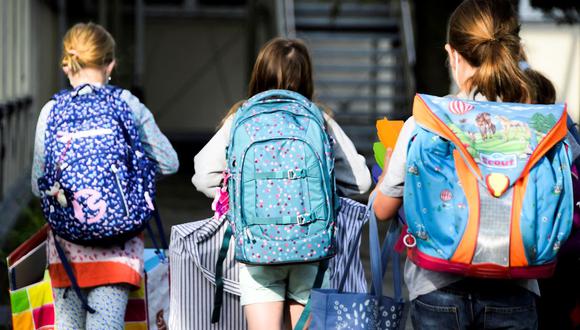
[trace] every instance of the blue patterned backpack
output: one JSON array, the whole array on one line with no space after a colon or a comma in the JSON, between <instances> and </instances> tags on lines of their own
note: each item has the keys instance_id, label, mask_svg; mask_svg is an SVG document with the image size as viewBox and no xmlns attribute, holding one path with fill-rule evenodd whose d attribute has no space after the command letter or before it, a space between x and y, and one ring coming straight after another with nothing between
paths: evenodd
<instances>
[{"instance_id":1,"label":"blue patterned backpack","mask_svg":"<svg viewBox=\"0 0 580 330\"><path fill-rule=\"evenodd\" d=\"M555 268L557 255L571 232L573 213L573 191L571 169L571 152L567 138L566 110L564 104L538 105L471 101L417 94L412 113L418 125L408 146L404 198L408 232L404 241L408 248L409 259L419 266L430 270L457 273L467 276L491 278L539 278L551 276Z\"/></svg>"},{"instance_id":2,"label":"blue patterned backpack","mask_svg":"<svg viewBox=\"0 0 580 330\"><path fill-rule=\"evenodd\" d=\"M129 106L120 97L122 89L110 86L98 87L90 85L82 85L73 90L62 91L53 97L55 104L48 118L45 136L45 165L44 176L38 180L42 208L45 218L55 234L69 241L84 245L96 245L119 244L141 232L145 227L154 210L156 164L146 156Z\"/></svg>"},{"instance_id":3,"label":"blue patterned backpack","mask_svg":"<svg viewBox=\"0 0 580 330\"><path fill-rule=\"evenodd\" d=\"M334 241L336 217L340 202L335 191L334 166L334 156L330 138L326 131L322 112L315 104L299 93L285 90L270 90L255 95L244 103L237 111L233 121L227 153L229 208L227 216L230 226L225 235L221 256L217 261L216 281L217 285L215 307L212 322L218 322L222 295L220 291L221 276L220 272L231 234L235 235L235 259L243 263L268 265L313 262L327 259L334 256L336 247ZM316 282L320 282L324 273L326 263L321 261Z\"/></svg>"}]
</instances>

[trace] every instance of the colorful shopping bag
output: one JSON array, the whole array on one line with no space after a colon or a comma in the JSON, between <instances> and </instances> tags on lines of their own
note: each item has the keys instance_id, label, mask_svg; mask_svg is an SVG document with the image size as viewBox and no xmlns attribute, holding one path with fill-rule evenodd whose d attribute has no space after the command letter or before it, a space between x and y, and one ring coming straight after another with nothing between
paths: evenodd
<instances>
[{"instance_id":1,"label":"colorful shopping bag","mask_svg":"<svg viewBox=\"0 0 580 330\"><path fill-rule=\"evenodd\" d=\"M169 268L168 259L164 254L155 252L155 249L144 249L144 264L145 276L139 289L131 292L130 294L125 317L125 330L144 330L151 329L166 330L167 328L165 319L168 317L169 309Z\"/></svg>"},{"instance_id":2,"label":"colorful shopping bag","mask_svg":"<svg viewBox=\"0 0 580 330\"><path fill-rule=\"evenodd\" d=\"M45 226L11 253L7 258L10 292L10 297L12 312L12 321L14 329L19 330L53 329L54 321L54 311L52 289L49 275L46 269L47 262L46 255L46 247L47 227Z\"/></svg>"},{"instance_id":3,"label":"colorful shopping bag","mask_svg":"<svg viewBox=\"0 0 580 330\"><path fill-rule=\"evenodd\" d=\"M10 287L13 330L45 330L54 329L55 319L53 292L51 283L47 268L46 249L47 227L45 226L11 253L7 259ZM134 290L130 294L125 317L125 330L167 329L164 319L168 316L169 302L169 268L166 257L162 253L157 254L154 249L144 249L145 276L138 290Z\"/></svg>"},{"instance_id":4,"label":"colorful shopping bag","mask_svg":"<svg viewBox=\"0 0 580 330\"><path fill-rule=\"evenodd\" d=\"M43 280L37 283L10 292L10 297L11 303L13 328L18 330L39 329L46 330L54 328L54 310L52 289L49 275L46 269Z\"/></svg>"}]
</instances>

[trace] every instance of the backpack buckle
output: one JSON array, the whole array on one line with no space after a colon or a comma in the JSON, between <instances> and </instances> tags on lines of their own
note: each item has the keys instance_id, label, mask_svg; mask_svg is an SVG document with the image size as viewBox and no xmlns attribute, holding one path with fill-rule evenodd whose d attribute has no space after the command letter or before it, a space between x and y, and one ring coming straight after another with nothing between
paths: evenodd
<instances>
[{"instance_id":1,"label":"backpack buckle","mask_svg":"<svg viewBox=\"0 0 580 330\"><path fill-rule=\"evenodd\" d=\"M306 214L301 214L296 217L297 223L299 225L303 225L310 222L311 220L311 218L310 213L304 213Z\"/></svg>"},{"instance_id":2,"label":"backpack buckle","mask_svg":"<svg viewBox=\"0 0 580 330\"><path fill-rule=\"evenodd\" d=\"M296 171L295 173L294 169L289 169L287 173L287 178L290 180L292 180L296 178L297 176Z\"/></svg>"}]
</instances>

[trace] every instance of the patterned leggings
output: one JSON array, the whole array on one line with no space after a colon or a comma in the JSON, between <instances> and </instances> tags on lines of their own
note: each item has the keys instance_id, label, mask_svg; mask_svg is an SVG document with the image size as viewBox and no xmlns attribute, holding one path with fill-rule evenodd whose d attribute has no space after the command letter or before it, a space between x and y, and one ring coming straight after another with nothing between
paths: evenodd
<instances>
[{"instance_id":1,"label":"patterned leggings","mask_svg":"<svg viewBox=\"0 0 580 330\"><path fill-rule=\"evenodd\" d=\"M88 297L88 304L97 311L92 314L83 309L82 303L74 291L70 289L65 293L67 289L61 288L53 288L55 301L54 301L56 321L56 329L61 330L77 330L81 329L92 330L124 330L124 318L130 289L128 285L118 285L100 286L91 288L81 289L82 293Z\"/></svg>"}]
</instances>

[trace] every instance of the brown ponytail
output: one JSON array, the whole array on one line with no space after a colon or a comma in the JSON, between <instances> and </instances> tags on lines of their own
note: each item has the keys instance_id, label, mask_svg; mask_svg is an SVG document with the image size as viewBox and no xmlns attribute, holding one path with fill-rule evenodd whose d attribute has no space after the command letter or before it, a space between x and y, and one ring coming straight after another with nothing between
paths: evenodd
<instances>
[{"instance_id":1,"label":"brown ponytail","mask_svg":"<svg viewBox=\"0 0 580 330\"><path fill-rule=\"evenodd\" d=\"M449 23L448 36L448 44L463 56L476 71L468 82L469 87L476 90L490 100L500 100L506 102L535 103L555 103L555 91L551 82L541 74L528 68L520 68L519 62L525 61L526 57L521 45L521 40L519 35L520 27L515 10L509 0L466 0L458 6L451 16Z\"/></svg>"}]
</instances>

